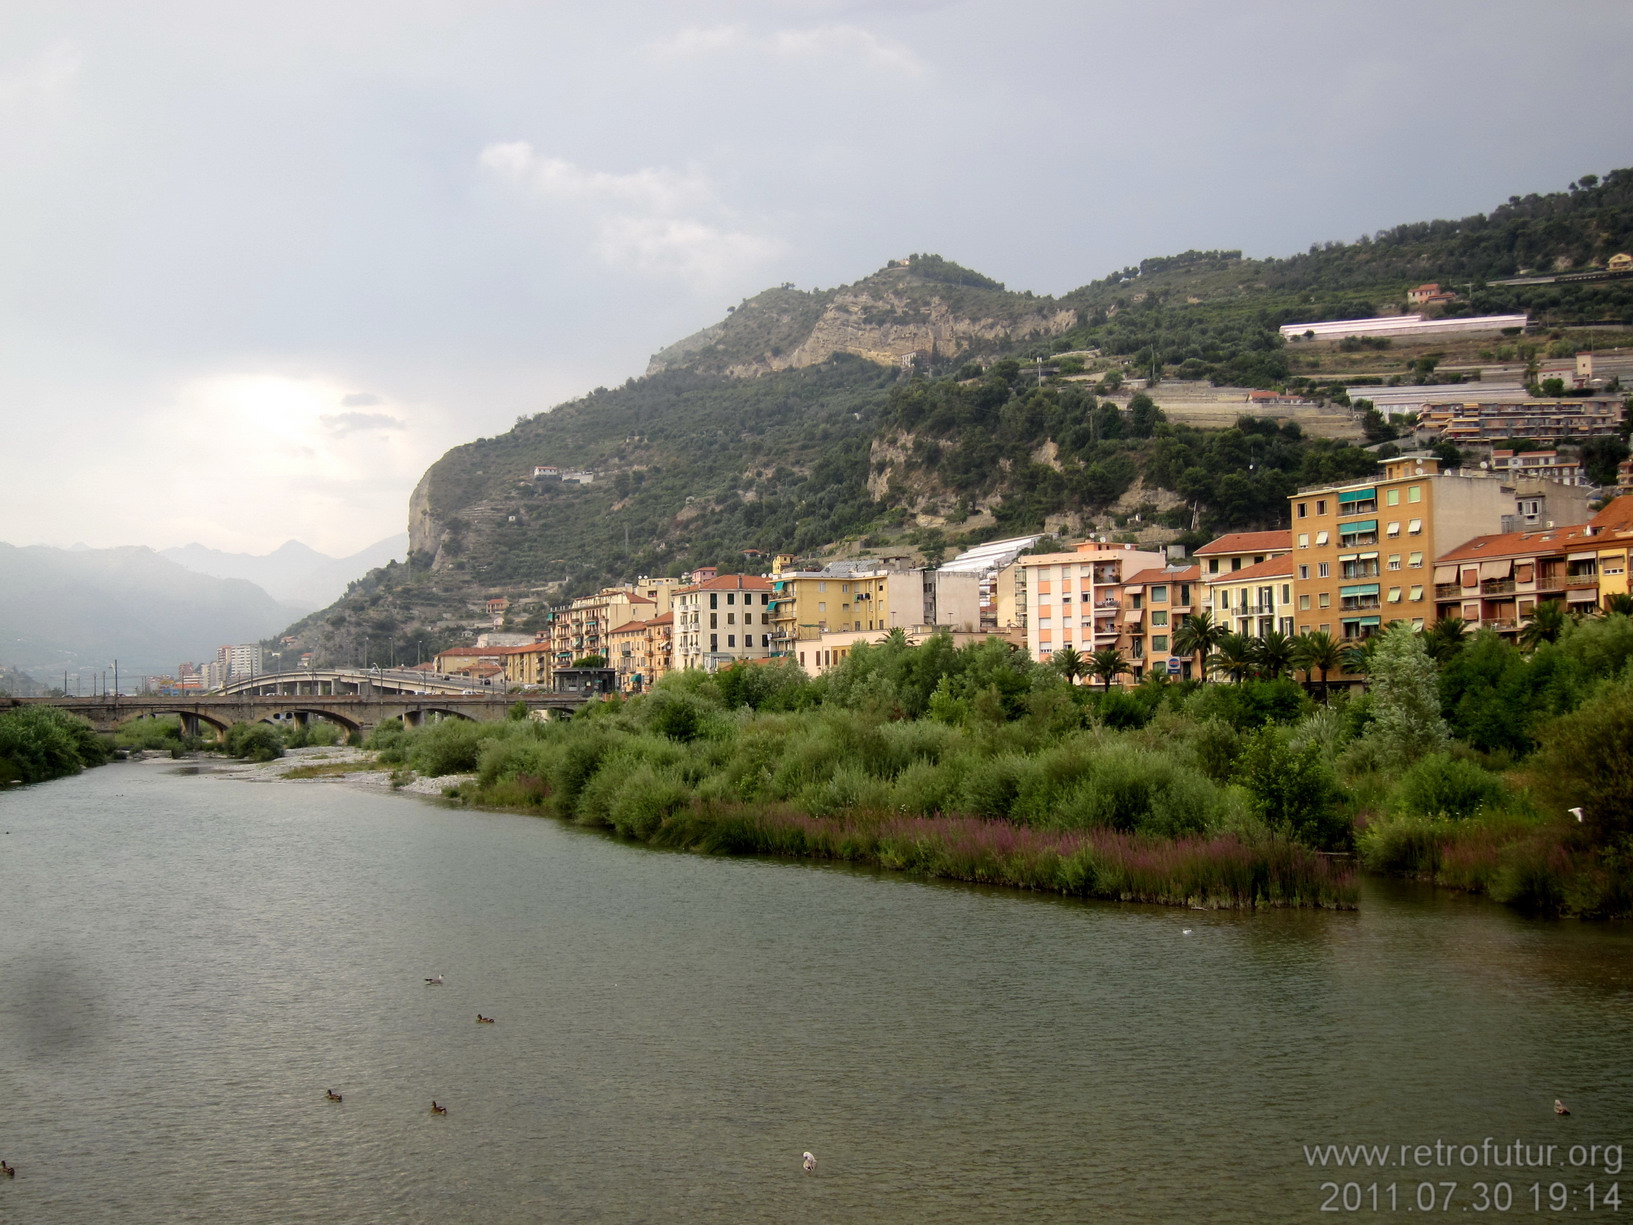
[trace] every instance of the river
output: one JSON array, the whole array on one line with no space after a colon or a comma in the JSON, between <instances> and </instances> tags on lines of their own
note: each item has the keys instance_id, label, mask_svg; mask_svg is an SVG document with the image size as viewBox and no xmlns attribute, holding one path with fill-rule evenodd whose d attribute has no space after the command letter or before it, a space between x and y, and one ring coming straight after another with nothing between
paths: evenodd
<instances>
[{"instance_id":1,"label":"river","mask_svg":"<svg viewBox=\"0 0 1633 1225\"><path fill-rule=\"evenodd\" d=\"M1626 927L1528 921L1487 903L1369 882L1359 912L1204 913L1064 900L835 867L662 853L538 818L481 813L324 783L252 783L134 762L0 795L0 1150L20 1173L0 1183L0 1223L352 1222L1274 1222L1322 1219L1357 1186L1367 1218L1403 1218L1426 1181L1452 1212L1479 1211L1477 1183L1509 1186L1508 1218L1547 1220L1550 1193L1573 1220L1633 1220L1633 1170L1616 1176L1606 1145L1633 1144L1633 936ZM1453 1151L1378 1171L1309 1164L1306 1145L1480 1143L1555 1144L1549 1169L1462 1165ZM1619 1213L1602 1206L1611 1183L1628 1190Z\"/></svg>"}]
</instances>

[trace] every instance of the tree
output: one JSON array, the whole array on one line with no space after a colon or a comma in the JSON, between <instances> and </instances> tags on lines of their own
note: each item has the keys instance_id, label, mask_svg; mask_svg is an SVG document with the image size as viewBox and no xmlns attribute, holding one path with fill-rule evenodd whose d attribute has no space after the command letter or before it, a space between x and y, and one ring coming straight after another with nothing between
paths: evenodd
<instances>
[{"instance_id":1,"label":"tree","mask_svg":"<svg viewBox=\"0 0 1633 1225\"><path fill-rule=\"evenodd\" d=\"M1253 735L1242 758L1236 776L1253 798L1255 810L1273 831L1320 850L1342 850L1348 845L1352 831L1339 810L1340 790L1332 769L1313 740L1301 749L1291 748L1280 731L1268 727Z\"/></svg>"},{"instance_id":2,"label":"tree","mask_svg":"<svg viewBox=\"0 0 1633 1225\"><path fill-rule=\"evenodd\" d=\"M1177 628L1174 635L1173 644L1177 653L1196 657L1198 677L1205 677L1204 661L1229 631L1228 626L1214 620L1211 611L1203 611L1189 614Z\"/></svg>"},{"instance_id":3,"label":"tree","mask_svg":"<svg viewBox=\"0 0 1633 1225\"><path fill-rule=\"evenodd\" d=\"M1386 769L1399 768L1428 753L1440 751L1450 738L1447 726L1442 718L1437 670L1426 649L1422 636L1409 625L1397 624L1373 638L1368 689L1372 699L1374 719L1369 735L1382 751Z\"/></svg>"},{"instance_id":4,"label":"tree","mask_svg":"<svg viewBox=\"0 0 1633 1225\"><path fill-rule=\"evenodd\" d=\"M1294 640L1292 661L1295 666L1304 670L1308 678L1313 671L1320 673L1321 699L1325 704L1328 697L1328 674L1342 665L1342 647L1328 632L1316 631L1299 636Z\"/></svg>"},{"instance_id":5,"label":"tree","mask_svg":"<svg viewBox=\"0 0 1633 1225\"><path fill-rule=\"evenodd\" d=\"M1239 682L1251 673L1256 663L1253 640L1245 634L1227 631L1219 640L1216 650L1208 657L1206 663L1209 670L1226 672L1233 682Z\"/></svg>"},{"instance_id":6,"label":"tree","mask_svg":"<svg viewBox=\"0 0 1633 1225\"><path fill-rule=\"evenodd\" d=\"M1067 646L1053 653L1050 662L1052 667L1064 677L1069 684L1075 684L1077 679L1088 674L1088 662L1075 648Z\"/></svg>"},{"instance_id":7,"label":"tree","mask_svg":"<svg viewBox=\"0 0 1633 1225\"><path fill-rule=\"evenodd\" d=\"M1460 651L1469 632L1467 624L1459 617L1452 615L1439 618L1428 629L1425 636L1425 648L1436 663L1444 665Z\"/></svg>"},{"instance_id":8,"label":"tree","mask_svg":"<svg viewBox=\"0 0 1633 1225\"><path fill-rule=\"evenodd\" d=\"M1109 692L1113 680L1120 675L1129 673L1132 669L1120 650L1115 647L1105 647L1092 652L1089 658L1088 672L1102 681L1105 690Z\"/></svg>"},{"instance_id":9,"label":"tree","mask_svg":"<svg viewBox=\"0 0 1633 1225\"><path fill-rule=\"evenodd\" d=\"M1566 625L1566 614L1563 604L1558 601L1545 601L1537 603L1533 612L1521 628L1519 636L1520 645L1528 650L1534 650L1542 644L1556 642Z\"/></svg>"},{"instance_id":10,"label":"tree","mask_svg":"<svg viewBox=\"0 0 1633 1225\"><path fill-rule=\"evenodd\" d=\"M1271 679L1278 679L1293 666L1293 641L1282 631L1270 629L1255 640L1252 647L1254 661L1261 674Z\"/></svg>"},{"instance_id":11,"label":"tree","mask_svg":"<svg viewBox=\"0 0 1633 1225\"><path fill-rule=\"evenodd\" d=\"M1617 614L1633 617L1633 594L1625 593L1614 593L1604 597L1602 612L1607 616Z\"/></svg>"},{"instance_id":12,"label":"tree","mask_svg":"<svg viewBox=\"0 0 1633 1225\"><path fill-rule=\"evenodd\" d=\"M1580 833L1596 846L1605 846L1619 841L1628 846L1633 835L1633 808L1626 800L1633 792L1633 679L1623 679L1571 713L1560 717L1540 732L1542 747L1534 761L1536 785L1543 799L1559 816L1572 806L1581 808Z\"/></svg>"}]
</instances>

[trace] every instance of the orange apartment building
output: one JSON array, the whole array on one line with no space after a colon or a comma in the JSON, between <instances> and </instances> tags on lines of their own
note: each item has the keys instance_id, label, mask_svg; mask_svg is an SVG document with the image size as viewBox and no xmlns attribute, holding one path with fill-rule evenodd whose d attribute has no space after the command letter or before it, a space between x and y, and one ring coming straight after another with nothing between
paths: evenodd
<instances>
[{"instance_id":1,"label":"orange apartment building","mask_svg":"<svg viewBox=\"0 0 1633 1225\"><path fill-rule=\"evenodd\" d=\"M1196 659L1173 650L1173 635L1184 618L1199 608L1202 594L1201 567L1194 565L1145 569L1129 576L1122 586L1118 645L1131 667L1130 681L1137 682L1151 672L1179 679L1192 678Z\"/></svg>"},{"instance_id":2,"label":"orange apartment building","mask_svg":"<svg viewBox=\"0 0 1633 1225\"><path fill-rule=\"evenodd\" d=\"M1405 620L1421 627L1436 616L1431 577L1434 557L1502 526L1504 517L1516 514L1515 489L1488 473L1441 472L1436 457L1425 453L1400 456L1385 462L1382 475L1368 480L1310 487L1291 495L1296 633L1326 632L1341 640L1357 640L1375 634L1386 621Z\"/></svg>"}]
</instances>

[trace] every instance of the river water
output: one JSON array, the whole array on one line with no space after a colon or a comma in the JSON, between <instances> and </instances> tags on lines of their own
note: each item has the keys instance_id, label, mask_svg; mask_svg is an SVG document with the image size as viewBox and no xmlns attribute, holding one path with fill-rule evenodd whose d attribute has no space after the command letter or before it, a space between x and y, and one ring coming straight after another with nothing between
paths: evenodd
<instances>
[{"instance_id":1,"label":"river water","mask_svg":"<svg viewBox=\"0 0 1633 1225\"><path fill-rule=\"evenodd\" d=\"M1627 928L1529 921L1476 901L1369 883L1360 913L1217 914L1070 901L806 864L708 858L653 851L537 818L472 812L330 784L248 783L143 762L0 794L0 1152L20 1173L0 1183L0 1223L168 1222L1269 1222L1321 1220L1358 1185L1361 1217L1393 1219L1442 1195L1450 1212L1479 1211L1475 1182L1509 1185L1509 1219L1633 1220L1633 1176L1588 1146L1633 1145L1633 938ZM1309 1164L1307 1145L1479 1143L1556 1145L1548 1170L1441 1161L1368 1171ZM1620 1212L1602 1206L1612 1182L1628 1191Z\"/></svg>"}]
</instances>

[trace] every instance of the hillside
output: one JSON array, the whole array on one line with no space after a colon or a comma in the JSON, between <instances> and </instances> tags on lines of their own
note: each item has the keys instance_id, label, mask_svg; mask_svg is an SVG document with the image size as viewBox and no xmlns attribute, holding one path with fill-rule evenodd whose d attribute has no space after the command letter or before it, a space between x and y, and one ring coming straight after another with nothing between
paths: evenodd
<instances>
[{"instance_id":1,"label":"hillside","mask_svg":"<svg viewBox=\"0 0 1633 1225\"><path fill-rule=\"evenodd\" d=\"M118 660L123 677L172 673L178 662L212 658L217 645L256 640L285 624L292 611L249 582L198 575L144 547L63 550L38 546L22 547L0 544L0 637L5 653L3 663L31 672L46 683L60 683L62 673L97 672Z\"/></svg>"},{"instance_id":2,"label":"hillside","mask_svg":"<svg viewBox=\"0 0 1633 1225\"><path fill-rule=\"evenodd\" d=\"M853 553L882 546L918 548L928 556L996 534L1042 529L1123 534L1151 542L1279 524L1286 493L1299 483L1369 472L1374 457L1338 439L1309 437L1297 422L1244 419L1233 428L1203 431L1165 420L1162 382L1299 389L1307 398L1343 405L1355 361L1333 349L1289 352L1276 330L1283 322L1368 316L1403 310L1406 289L1423 280L1465 283L1447 312L1547 311L1553 349L1571 350L1563 328L1600 325L1577 338L1608 345L1633 341L1633 278L1518 286L1488 284L1529 270L1590 268L1633 246L1633 171L1616 171L1550 195L1512 199L1486 216L1405 225L1282 259L1244 260L1237 251L1191 252L1144 261L1054 299L1017 291L935 255L913 255L840 289L804 291L781 285L746 300L719 322L655 354L644 376L520 421L510 432L455 448L429 469L411 498L409 564L374 572L342 602L296 627L318 649L433 641L461 633L482 593L501 592L538 603L639 574L673 574L706 562L734 568L761 554ZM1372 381L1422 360L1415 351L1400 358L1364 354ZM1149 393L1129 396L1119 382L1153 379ZM588 475L533 478L537 465Z\"/></svg>"}]
</instances>

